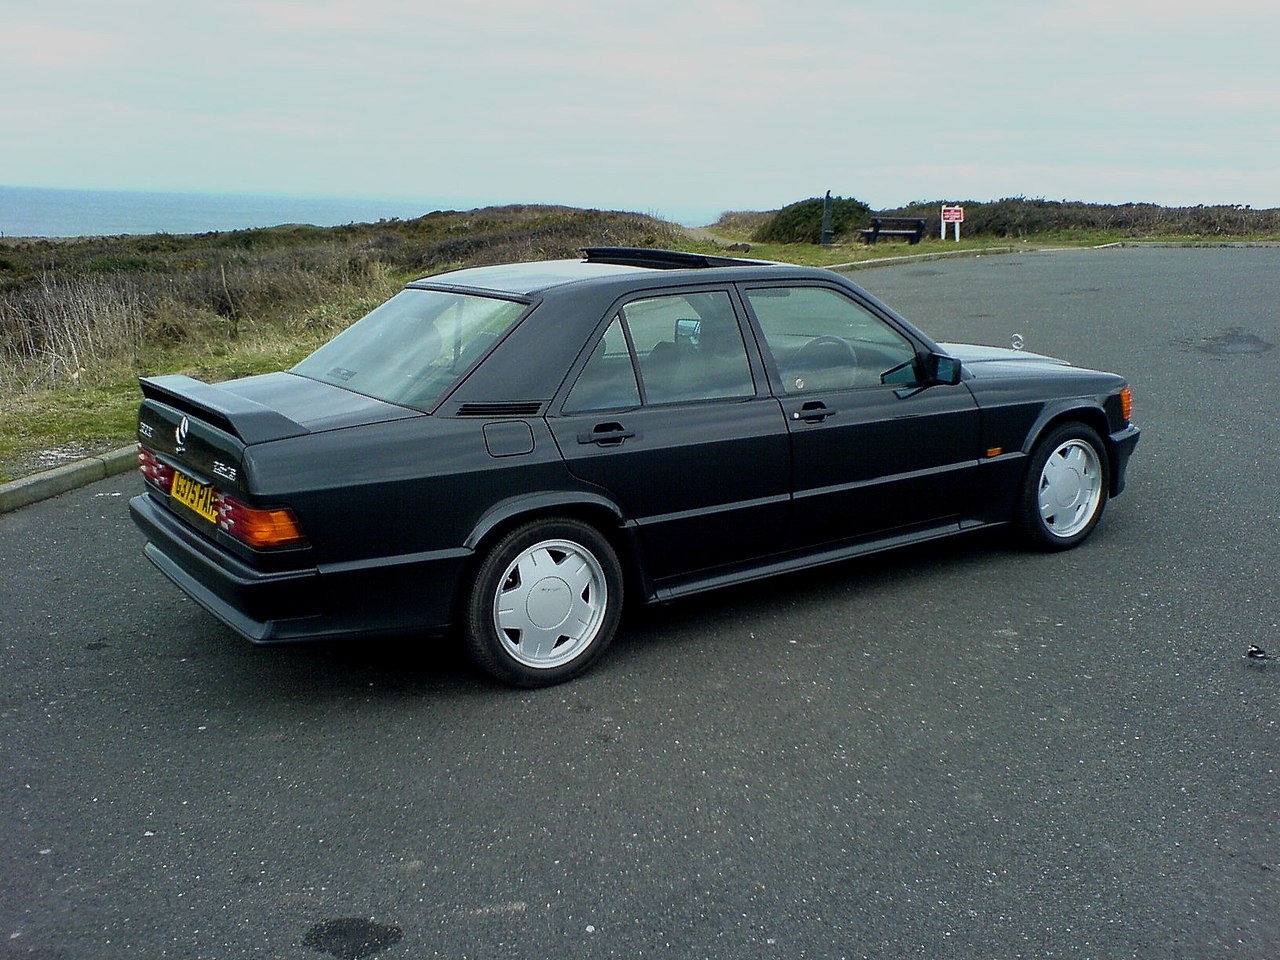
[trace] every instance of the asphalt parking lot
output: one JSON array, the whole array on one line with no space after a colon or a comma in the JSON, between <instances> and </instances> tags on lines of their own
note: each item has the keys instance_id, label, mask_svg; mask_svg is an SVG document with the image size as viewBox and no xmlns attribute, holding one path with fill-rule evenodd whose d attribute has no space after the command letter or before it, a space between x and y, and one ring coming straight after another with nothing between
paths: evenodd
<instances>
[{"instance_id":1,"label":"asphalt parking lot","mask_svg":"<svg viewBox=\"0 0 1280 960\"><path fill-rule=\"evenodd\" d=\"M940 339L1004 344L1017 332L1029 349L1126 374L1143 434L1122 495L1084 548L1057 556L1023 554L991 534L865 560L631 614L613 650L583 679L549 690L517 693L484 681L451 647L407 642L257 649L236 638L149 567L125 506L141 482L125 474L0 517L0 733L0 958L634 958L1258 958L1280 957L1280 662L1246 662L1250 643L1280 654L1277 533L1280 502L1280 248L1154 249L1035 252L862 271L853 278Z\"/></svg>"}]
</instances>

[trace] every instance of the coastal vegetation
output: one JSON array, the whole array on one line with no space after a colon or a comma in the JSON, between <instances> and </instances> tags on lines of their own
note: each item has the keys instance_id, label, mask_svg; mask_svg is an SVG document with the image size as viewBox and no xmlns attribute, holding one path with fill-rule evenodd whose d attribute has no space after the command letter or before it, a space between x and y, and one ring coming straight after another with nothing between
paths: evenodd
<instances>
[{"instance_id":1,"label":"coastal vegetation","mask_svg":"<svg viewBox=\"0 0 1280 960\"><path fill-rule=\"evenodd\" d=\"M431 213L420 218L326 228L298 225L205 234L98 237L68 239L0 238L0 482L50 465L40 452L57 449L70 457L116 447L132 440L139 375L179 372L214 381L288 367L413 278L463 266L576 256L582 247L602 245L661 247L828 266L890 256L1033 243L1040 246L1149 239L1214 241L1280 239L1280 211L1231 206L1166 208L1145 204L1111 206L1014 198L988 203L967 203L961 243L938 239L940 200L879 212L891 216L918 216L927 220L926 239L917 246L888 242L867 249L857 234L872 211L859 201L835 197L841 216L832 218L837 244L820 246L821 198L790 205L779 211L726 213L711 226L693 231L641 214L526 205Z\"/></svg>"},{"instance_id":2,"label":"coastal vegetation","mask_svg":"<svg viewBox=\"0 0 1280 960\"><path fill-rule=\"evenodd\" d=\"M1016 197L987 202L956 200L917 201L898 208L876 211L874 216L923 218L927 237L940 237L941 210L944 205L964 206L963 235L970 239L1105 242L1133 239L1251 239L1280 237L1280 209L1256 209L1238 204L1171 208L1143 202L1113 205ZM762 242L819 242L823 198L812 198L769 213L737 212L725 213L715 227ZM832 233L836 242L856 242L873 213L866 205L854 199L832 197Z\"/></svg>"},{"instance_id":3,"label":"coastal vegetation","mask_svg":"<svg viewBox=\"0 0 1280 960\"><path fill-rule=\"evenodd\" d=\"M821 242L824 210L829 208L829 227L832 240L838 242L856 241L872 214L871 208L859 200L841 197L831 197L828 201L823 198L813 198L788 205L761 220L752 231L753 239L760 242L781 243L802 243L815 244Z\"/></svg>"},{"instance_id":4,"label":"coastal vegetation","mask_svg":"<svg viewBox=\"0 0 1280 960\"><path fill-rule=\"evenodd\" d=\"M132 438L139 395L137 376L182 371L210 382L288 367L413 278L462 266L572 256L584 245L671 246L687 238L681 228L648 216L548 206L509 206L468 211L439 211L419 218L325 228L297 225L195 235L118 236L69 239L0 238L0 482L51 464L38 453L48 450L72 456L121 446Z\"/></svg>"}]
</instances>

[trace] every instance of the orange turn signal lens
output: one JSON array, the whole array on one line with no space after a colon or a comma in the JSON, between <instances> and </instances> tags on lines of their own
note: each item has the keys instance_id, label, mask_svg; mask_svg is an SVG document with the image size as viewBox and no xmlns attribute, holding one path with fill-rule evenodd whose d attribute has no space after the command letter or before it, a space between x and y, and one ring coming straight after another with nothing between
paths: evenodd
<instances>
[{"instance_id":1,"label":"orange turn signal lens","mask_svg":"<svg viewBox=\"0 0 1280 960\"><path fill-rule=\"evenodd\" d=\"M1127 422L1131 420L1132 410L1132 393L1130 387L1127 386L1121 389L1120 395L1121 411L1124 421Z\"/></svg>"},{"instance_id":2,"label":"orange turn signal lens","mask_svg":"<svg viewBox=\"0 0 1280 960\"><path fill-rule=\"evenodd\" d=\"M223 494L221 498L218 526L227 533L249 546L259 549L306 546L308 541L292 511L287 508L263 509L253 508L232 497Z\"/></svg>"}]
</instances>

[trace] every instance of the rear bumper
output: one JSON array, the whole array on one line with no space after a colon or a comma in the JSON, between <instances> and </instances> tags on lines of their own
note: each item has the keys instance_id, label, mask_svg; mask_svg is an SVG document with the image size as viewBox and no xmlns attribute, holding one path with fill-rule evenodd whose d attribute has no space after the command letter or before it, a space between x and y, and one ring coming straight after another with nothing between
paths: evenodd
<instances>
[{"instance_id":1,"label":"rear bumper","mask_svg":"<svg viewBox=\"0 0 1280 960\"><path fill-rule=\"evenodd\" d=\"M262 644L398 632L435 632L445 630L450 623L457 586L472 552L463 549L272 572L258 571L194 531L146 493L130 500L130 515L148 540L143 552L156 567L200 605L248 640Z\"/></svg>"},{"instance_id":2,"label":"rear bumper","mask_svg":"<svg viewBox=\"0 0 1280 960\"><path fill-rule=\"evenodd\" d=\"M1140 429L1135 425L1129 424L1122 430L1112 434L1108 438L1112 456L1111 484L1110 497L1116 497L1124 491L1128 462L1140 438Z\"/></svg>"}]
</instances>

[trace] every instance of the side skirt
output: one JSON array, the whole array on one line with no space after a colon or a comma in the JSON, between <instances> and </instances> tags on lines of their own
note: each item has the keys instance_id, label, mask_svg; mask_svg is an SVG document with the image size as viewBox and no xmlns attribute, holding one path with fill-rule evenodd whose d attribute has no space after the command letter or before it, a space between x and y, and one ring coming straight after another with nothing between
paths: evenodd
<instances>
[{"instance_id":1,"label":"side skirt","mask_svg":"<svg viewBox=\"0 0 1280 960\"><path fill-rule=\"evenodd\" d=\"M797 554L789 554L740 567L723 568L698 575L658 582L647 601L660 603L723 587L750 582L781 574L810 569L862 556L945 538L973 531L1006 526L1008 521L990 522L967 521L963 523L950 522L895 535Z\"/></svg>"}]
</instances>

